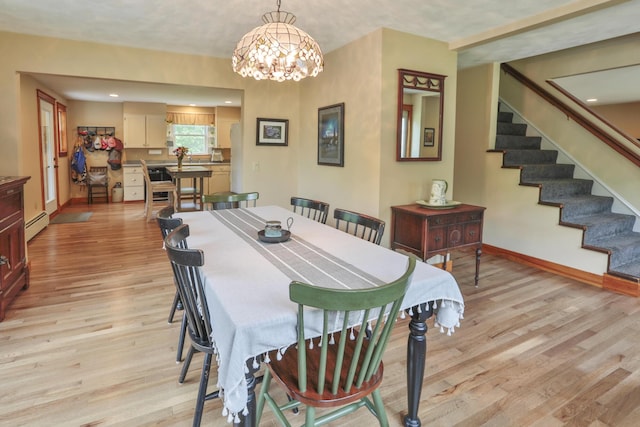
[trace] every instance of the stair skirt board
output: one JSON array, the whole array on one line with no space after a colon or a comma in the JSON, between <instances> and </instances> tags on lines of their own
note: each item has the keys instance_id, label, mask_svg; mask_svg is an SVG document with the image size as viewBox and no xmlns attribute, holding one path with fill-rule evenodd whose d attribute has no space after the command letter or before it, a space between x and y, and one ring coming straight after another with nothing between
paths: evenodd
<instances>
[{"instance_id":1,"label":"stair skirt board","mask_svg":"<svg viewBox=\"0 0 640 427\"><path fill-rule=\"evenodd\" d=\"M540 137L526 136L526 124L512 123L514 112L499 112L495 149L487 151L503 153L503 168L520 168L520 185L539 188L539 204L559 207L559 225L583 229L582 248L608 254L608 271L600 279L579 280L619 292L636 296L640 281L640 232L633 232L637 216L612 212L613 197L592 194L594 181L589 179L574 178L575 164L557 164L558 150L540 148ZM531 265L540 265L537 261Z\"/></svg>"},{"instance_id":2,"label":"stair skirt board","mask_svg":"<svg viewBox=\"0 0 640 427\"><path fill-rule=\"evenodd\" d=\"M25 237L27 242L37 235L40 231L44 230L49 224L50 219L48 213L44 211L26 223L25 228Z\"/></svg>"}]
</instances>

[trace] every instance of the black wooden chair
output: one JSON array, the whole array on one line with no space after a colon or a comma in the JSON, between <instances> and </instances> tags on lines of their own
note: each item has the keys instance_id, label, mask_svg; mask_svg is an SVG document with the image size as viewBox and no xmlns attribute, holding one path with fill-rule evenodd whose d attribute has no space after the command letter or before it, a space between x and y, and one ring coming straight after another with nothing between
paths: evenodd
<instances>
[{"instance_id":1,"label":"black wooden chair","mask_svg":"<svg viewBox=\"0 0 640 427\"><path fill-rule=\"evenodd\" d=\"M291 197L291 204L293 207L293 211L316 221L326 224L329 210L329 204L321 201L314 200L298 197Z\"/></svg>"},{"instance_id":2,"label":"black wooden chair","mask_svg":"<svg viewBox=\"0 0 640 427\"><path fill-rule=\"evenodd\" d=\"M257 401L257 420L259 425L265 402L271 407L279 421L284 425L289 425L283 412L306 404L305 426L321 425L365 406L377 417L381 426L389 425L379 389L383 374L382 357L415 266L415 260L410 258L405 273L398 279L383 286L352 290L323 288L293 281L289 288L290 299L298 304L298 345L289 347L280 360L274 355L267 367ZM268 392L272 378L286 389L286 393L293 399L282 405L278 404ZM313 319L317 322L322 321L322 325L308 326L308 330L315 330L315 326L322 327L321 337L306 337L305 322ZM315 408L334 408L330 412L315 418ZM334 333L334 328L340 325L341 329ZM351 322L358 324L351 327Z\"/></svg>"},{"instance_id":3,"label":"black wooden chair","mask_svg":"<svg viewBox=\"0 0 640 427\"><path fill-rule=\"evenodd\" d=\"M224 192L222 193L216 193L208 195L203 195L203 199L202 202L204 206L208 206L212 210L228 209L232 208L256 206L259 198L259 193L257 192L236 193L228 192Z\"/></svg>"},{"instance_id":4,"label":"black wooden chair","mask_svg":"<svg viewBox=\"0 0 640 427\"><path fill-rule=\"evenodd\" d=\"M174 208L171 206L167 206L159 211L155 217L160 229L164 246L164 241L168 234L183 223L182 218L173 218ZM183 312L179 339L176 358L176 362L182 362L182 357L187 325L186 317ZM176 282L176 273L174 265L172 263L172 267L174 274L174 282L176 285L176 291L170 311L168 319L168 323L172 323L176 310L183 308ZM185 248L187 248L186 239L183 243Z\"/></svg>"},{"instance_id":5,"label":"black wooden chair","mask_svg":"<svg viewBox=\"0 0 640 427\"><path fill-rule=\"evenodd\" d=\"M188 225L184 224L174 229L165 239L165 247L168 257L174 268L177 283L187 322L191 346L183 367L179 382L183 383L194 351L204 352L204 358L193 422L193 426L200 426L205 400L219 397L219 391L207 394L207 389L212 360L214 353L214 343L211 335L212 331L207 301L206 301L202 279L199 269L204 265L204 252L198 249L186 249L186 240L189 235Z\"/></svg>"},{"instance_id":6,"label":"black wooden chair","mask_svg":"<svg viewBox=\"0 0 640 427\"><path fill-rule=\"evenodd\" d=\"M385 227L385 222L377 218L368 215L342 209L336 208L334 211L334 216L336 228L373 243L379 245L381 241Z\"/></svg>"},{"instance_id":7,"label":"black wooden chair","mask_svg":"<svg viewBox=\"0 0 640 427\"><path fill-rule=\"evenodd\" d=\"M88 204L92 204L95 197L105 199L108 204L109 202L108 179L108 168L100 166L91 166L87 172Z\"/></svg>"}]
</instances>

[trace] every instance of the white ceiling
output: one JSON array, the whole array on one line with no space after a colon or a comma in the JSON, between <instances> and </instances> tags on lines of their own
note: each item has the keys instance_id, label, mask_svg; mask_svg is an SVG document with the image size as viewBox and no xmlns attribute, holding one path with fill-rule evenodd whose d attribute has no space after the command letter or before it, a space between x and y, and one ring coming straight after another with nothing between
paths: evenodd
<instances>
[{"instance_id":1,"label":"white ceiling","mask_svg":"<svg viewBox=\"0 0 640 427\"><path fill-rule=\"evenodd\" d=\"M459 67L464 68L490 62L505 62L629 34L640 32L640 0L521 0L508 2L503 0L284 0L281 9L294 13L297 17L296 25L314 37L326 54L381 27L389 28L443 41L459 52ZM201 55L230 58L236 43L249 30L261 24L261 15L276 9L276 0L153 0L0 0L0 30L5 31ZM157 96L163 97L162 102L183 105L190 103L201 105L205 97L209 105L216 105L235 94L177 86L128 84L124 82L67 79L39 75L41 81L68 98L93 100L112 90L122 94L118 100L100 99L104 101L158 101ZM236 90L234 103L240 101ZM133 95L123 94L125 89Z\"/></svg>"}]
</instances>

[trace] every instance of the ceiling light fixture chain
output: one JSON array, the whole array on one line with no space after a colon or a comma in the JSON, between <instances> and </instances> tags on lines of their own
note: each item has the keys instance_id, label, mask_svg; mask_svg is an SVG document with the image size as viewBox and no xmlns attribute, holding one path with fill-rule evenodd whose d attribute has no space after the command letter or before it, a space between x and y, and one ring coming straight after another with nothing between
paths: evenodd
<instances>
[{"instance_id":1,"label":"ceiling light fixture chain","mask_svg":"<svg viewBox=\"0 0 640 427\"><path fill-rule=\"evenodd\" d=\"M262 16L263 25L255 28L243 36L237 45L232 58L233 70L244 77L250 76L258 80L266 79L279 81L292 80L297 81L309 76L315 76L323 70L324 61L320 47L314 39L306 33L293 25L297 17L291 13L280 10L281 0L277 0L277 10L267 13Z\"/></svg>"}]
</instances>

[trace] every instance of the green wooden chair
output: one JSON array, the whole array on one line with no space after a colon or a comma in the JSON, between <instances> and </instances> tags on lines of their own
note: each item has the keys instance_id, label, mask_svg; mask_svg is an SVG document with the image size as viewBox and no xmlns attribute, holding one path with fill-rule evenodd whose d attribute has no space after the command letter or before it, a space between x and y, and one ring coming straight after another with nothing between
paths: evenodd
<instances>
[{"instance_id":1,"label":"green wooden chair","mask_svg":"<svg viewBox=\"0 0 640 427\"><path fill-rule=\"evenodd\" d=\"M365 406L377 417L381 426L388 426L388 421L379 390L383 374L382 356L389 338L415 266L415 259L409 259L407 271L398 279L380 287L353 290L321 288L298 282L290 283L290 299L298 304L298 344L287 349L280 361L275 355L267 366L257 402L257 419L259 423L266 401L283 425L290 426L283 412L306 404L305 427L325 424ZM268 392L272 377L285 388L291 400L280 406ZM311 338L305 336L305 321L311 317L323 320L321 337ZM316 408L336 408L319 417L315 418ZM337 332L332 331L339 322L343 327ZM357 322L357 327L350 327L349 322Z\"/></svg>"},{"instance_id":2,"label":"green wooden chair","mask_svg":"<svg viewBox=\"0 0 640 427\"><path fill-rule=\"evenodd\" d=\"M377 218L368 215L337 208L334 211L334 218L336 221L336 228L373 243L379 245L383 235L385 227L385 222Z\"/></svg>"},{"instance_id":3,"label":"green wooden chair","mask_svg":"<svg viewBox=\"0 0 640 427\"><path fill-rule=\"evenodd\" d=\"M216 193L208 195L203 195L203 204L210 207L210 210L214 210L244 207L256 206L259 196L258 192L235 193L229 192L222 193Z\"/></svg>"},{"instance_id":4,"label":"green wooden chair","mask_svg":"<svg viewBox=\"0 0 640 427\"><path fill-rule=\"evenodd\" d=\"M311 219L326 224L326 222L329 210L329 204L321 201L297 197L291 197L291 203L294 212Z\"/></svg>"}]
</instances>

